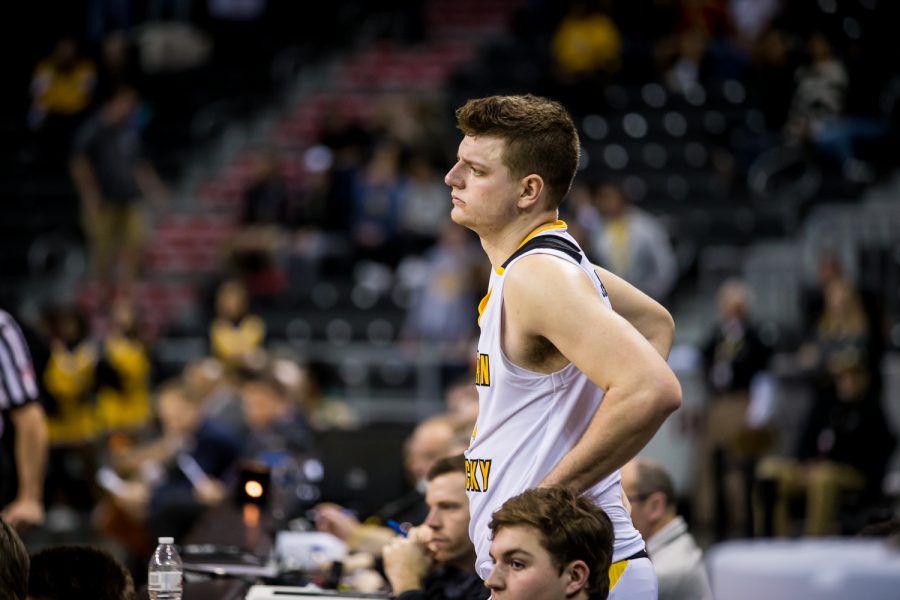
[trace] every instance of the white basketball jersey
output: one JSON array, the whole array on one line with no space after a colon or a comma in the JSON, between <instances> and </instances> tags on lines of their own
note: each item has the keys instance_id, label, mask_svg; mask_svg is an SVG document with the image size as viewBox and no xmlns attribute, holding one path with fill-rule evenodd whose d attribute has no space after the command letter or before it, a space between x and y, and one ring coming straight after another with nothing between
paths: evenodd
<instances>
[{"instance_id":1,"label":"white basketball jersey","mask_svg":"<svg viewBox=\"0 0 900 600\"><path fill-rule=\"evenodd\" d=\"M535 373L513 364L502 351L503 275L524 256L536 253L549 254L579 265L590 277L605 305L610 306L606 292L597 274L572 237L565 231L566 223L558 221L530 235L503 267L492 270L488 292L479 307L481 332L477 352L476 384L479 394L479 415L466 456L467 486L471 517L469 531L477 552L477 571L484 580L491 572L489 523L493 513L508 499L538 485L582 437L602 400L603 393L572 363L552 374ZM622 560L643 549L644 543L623 504L619 472L615 471L584 493L605 510L613 523L615 536L613 561Z\"/></svg>"}]
</instances>

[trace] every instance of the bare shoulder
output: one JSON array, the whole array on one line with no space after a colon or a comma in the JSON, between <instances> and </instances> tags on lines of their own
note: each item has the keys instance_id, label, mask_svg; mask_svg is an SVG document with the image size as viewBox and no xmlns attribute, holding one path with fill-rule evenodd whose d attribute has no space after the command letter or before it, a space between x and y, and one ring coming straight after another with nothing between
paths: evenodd
<instances>
[{"instance_id":1,"label":"bare shoulder","mask_svg":"<svg viewBox=\"0 0 900 600\"><path fill-rule=\"evenodd\" d=\"M601 302L596 290L587 273L578 266L568 261L549 254L532 254L521 259L505 275L504 292L505 302L546 308L547 303L557 306L576 300Z\"/></svg>"},{"instance_id":2,"label":"bare shoulder","mask_svg":"<svg viewBox=\"0 0 900 600\"><path fill-rule=\"evenodd\" d=\"M577 265L555 256L544 254L534 254L523 258L505 275L504 294L505 316L525 333L552 338L554 331L558 331L568 323L575 327L584 319L605 320L607 314L612 312L602 300L588 274Z\"/></svg>"}]
</instances>

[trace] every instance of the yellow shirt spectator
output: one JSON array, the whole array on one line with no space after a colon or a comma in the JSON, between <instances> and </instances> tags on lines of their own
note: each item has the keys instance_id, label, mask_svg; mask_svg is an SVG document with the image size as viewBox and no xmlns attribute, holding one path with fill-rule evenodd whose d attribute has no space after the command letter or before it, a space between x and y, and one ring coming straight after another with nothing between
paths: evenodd
<instances>
[{"instance_id":1,"label":"yellow shirt spectator","mask_svg":"<svg viewBox=\"0 0 900 600\"><path fill-rule=\"evenodd\" d=\"M600 13L581 16L567 16L561 23L553 36L552 49L555 60L560 68L570 74L583 74L603 71L614 72L619 68L622 43L620 34L614 22L607 16Z\"/></svg>"}]
</instances>

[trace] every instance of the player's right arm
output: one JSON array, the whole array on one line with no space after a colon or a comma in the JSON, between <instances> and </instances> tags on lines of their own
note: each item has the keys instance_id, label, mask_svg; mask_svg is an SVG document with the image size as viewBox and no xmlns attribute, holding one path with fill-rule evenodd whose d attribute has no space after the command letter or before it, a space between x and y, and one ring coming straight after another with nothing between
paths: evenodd
<instances>
[{"instance_id":1,"label":"player's right arm","mask_svg":"<svg viewBox=\"0 0 900 600\"><path fill-rule=\"evenodd\" d=\"M673 317L661 304L623 279L597 265L593 265L596 271L608 293L613 309L634 327L656 350L663 358L667 358L671 349L674 337L675 325Z\"/></svg>"}]
</instances>

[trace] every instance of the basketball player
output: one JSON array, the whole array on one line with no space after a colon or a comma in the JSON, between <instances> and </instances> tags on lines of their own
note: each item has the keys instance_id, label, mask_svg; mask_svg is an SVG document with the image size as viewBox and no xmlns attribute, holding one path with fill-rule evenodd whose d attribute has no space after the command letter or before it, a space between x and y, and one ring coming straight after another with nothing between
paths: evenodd
<instances>
[{"instance_id":1,"label":"basketball player","mask_svg":"<svg viewBox=\"0 0 900 600\"><path fill-rule=\"evenodd\" d=\"M610 591L610 598L656 599L656 579L639 533L635 530L624 504L618 469L645 445L670 413L681 405L681 388L665 360L674 334L671 316L658 304L623 281L591 264L558 218L558 206L570 187L578 164L579 140L571 118L559 103L528 95L473 99L457 111L458 124L465 136L459 146L457 161L444 178L451 191L453 221L477 232L493 267L488 291L479 307L480 334L475 381L479 391L479 416L467 453L467 486L471 511L470 533L478 555L476 567L483 579L491 573L489 520L505 500L533 487L563 486L585 495L606 511L613 524L615 537L612 571L621 573Z\"/></svg>"}]
</instances>

